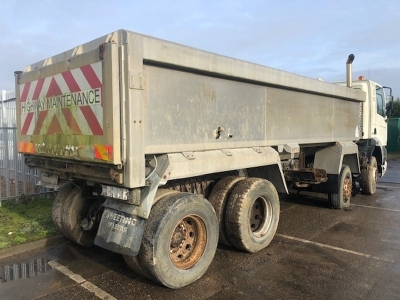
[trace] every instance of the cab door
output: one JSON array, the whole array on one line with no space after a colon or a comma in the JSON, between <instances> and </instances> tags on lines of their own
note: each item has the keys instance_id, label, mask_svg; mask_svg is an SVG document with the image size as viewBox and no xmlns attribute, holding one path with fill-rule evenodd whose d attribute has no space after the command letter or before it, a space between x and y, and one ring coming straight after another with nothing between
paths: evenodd
<instances>
[{"instance_id":1,"label":"cab door","mask_svg":"<svg viewBox=\"0 0 400 300\"><path fill-rule=\"evenodd\" d=\"M374 100L375 104L371 109L373 115L372 118L372 136L378 138L381 142L384 147L387 143L387 126L386 105L385 96L383 88L377 84L373 84L372 96Z\"/></svg>"}]
</instances>

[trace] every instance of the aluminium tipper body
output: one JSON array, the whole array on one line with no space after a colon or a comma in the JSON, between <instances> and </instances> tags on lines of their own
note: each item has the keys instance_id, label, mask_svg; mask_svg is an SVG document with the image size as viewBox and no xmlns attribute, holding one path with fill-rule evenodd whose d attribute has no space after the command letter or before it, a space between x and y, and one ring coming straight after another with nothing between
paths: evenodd
<instances>
[{"instance_id":1,"label":"aluminium tipper body","mask_svg":"<svg viewBox=\"0 0 400 300\"><path fill-rule=\"evenodd\" d=\"M223 56L124 30L119 30L65 52L26 67L17 84L19 97L19 151L36 155L55 157L117 165L125 163L134 157L149 154L265 146L278 146L292 143L311 144L358 140L359 106L366 96L361 91L316 80L271 68Z\"/></svg>"}]
</instances>

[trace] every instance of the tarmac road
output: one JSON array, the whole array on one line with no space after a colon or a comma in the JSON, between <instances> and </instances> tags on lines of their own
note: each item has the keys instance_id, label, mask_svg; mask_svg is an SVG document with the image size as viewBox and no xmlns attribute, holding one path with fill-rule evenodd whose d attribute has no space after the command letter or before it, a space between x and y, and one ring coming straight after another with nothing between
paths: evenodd
<instances>
[{"instance_id":1,"label":"tarmac road","mask_svg":"<svg viewBox=\"0 0 400 300\"><path fill-rule=\"evenodd\" d=\"M166 299L360 299L400 299L400 161L391 161L386 175L379 180L377 192L374 196L356 196L351 207L345 210L328 209L326 200L305 195L295 196L285 196L281 198L281 216L278 233L269 247L255 254L243 253L227 247L219 246L214 261L204 277L193 284L178 290L171 290L134 274L125 264L121 256L96 247L89 249L80 247L68 242L46 249L41 249L0 259L0 299Z\"/></svg>"}]
</instances>

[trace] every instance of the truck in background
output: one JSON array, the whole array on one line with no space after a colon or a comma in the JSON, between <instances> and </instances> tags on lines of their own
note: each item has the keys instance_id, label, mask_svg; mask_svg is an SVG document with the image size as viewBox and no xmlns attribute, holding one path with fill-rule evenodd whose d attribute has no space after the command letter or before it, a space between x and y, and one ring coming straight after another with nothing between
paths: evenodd
<instances>
[{"instance_id":1,"label":"truck in background","mask_svg":"<svg viewBox=\"0 0 400 300\"><path fill-rule=\"evenodd\" d=\"M349 206L353 192L357 192L357 181L366 195L375 193L378 175L386 171L386 116L393 100L390 94L386 99L383 86L368 80L351 81L352 56L347 60L348 78L346 83L333 84L223 56L124 30L119 30L65 52L28 66L21 72L15 72L18 125L18 151L24 153L26 165L41 171L41 185L60 189L53 204L53 221L60 232L77 244L88 247L96 245L123 255L126 262L137 273L171 288L178 288L194 282L204 274L213 260L218 242L249 252L257 252L268 246L275 234L279 220L279 193L288 193L289 189L307 190L326 193L330 207L341 208Z\"/></svg>"}]
</instances>

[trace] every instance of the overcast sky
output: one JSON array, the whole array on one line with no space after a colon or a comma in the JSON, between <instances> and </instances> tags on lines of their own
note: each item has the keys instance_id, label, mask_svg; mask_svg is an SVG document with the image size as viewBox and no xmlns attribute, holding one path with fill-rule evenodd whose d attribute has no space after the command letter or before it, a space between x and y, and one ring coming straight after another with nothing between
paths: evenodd
<instances>
[{"instance_id":1,"label":"overcast sky","mask_svg":"<svg viewBox=\"0 0 400 300\"><path fill-rule=\"evenodd\" d=\"M355 79L361 74L384 85L392 86L394 97L400 97L400 1L394 0L352 0L285 0L225 1L211 0L207 1L191 0L181 1L147 0L133 1L111 0L105 1L93 0L1 0L0 8L1 15L0 20L0 90L10 90L14 88L14 70L23 70L25 66L61 52L121 28L130 30L225 55L257 63L314 78L322 78L328 81L337 80L345 80L345 64L348 54L354 53L356 57L353 66Z\"/></svg>"}]
</instances>

